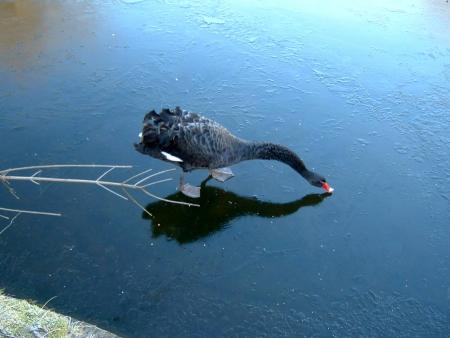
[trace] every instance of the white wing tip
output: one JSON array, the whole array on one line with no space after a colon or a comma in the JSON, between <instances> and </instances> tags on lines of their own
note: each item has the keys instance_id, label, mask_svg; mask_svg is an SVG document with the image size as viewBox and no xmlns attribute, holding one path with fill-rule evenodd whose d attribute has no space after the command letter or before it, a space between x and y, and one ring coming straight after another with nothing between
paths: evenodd
<instances>
[{"instance_id":1,"label":"white wing tip","mask_svg":"<svg viewBox=\"0 0 450 338\"><path fill-rule=\"evenodd\" d=\"M168 160L174 162L183 162L183 160L166 152L162 151L161 150L161 154Z\"/></svg>"}]
</instances>

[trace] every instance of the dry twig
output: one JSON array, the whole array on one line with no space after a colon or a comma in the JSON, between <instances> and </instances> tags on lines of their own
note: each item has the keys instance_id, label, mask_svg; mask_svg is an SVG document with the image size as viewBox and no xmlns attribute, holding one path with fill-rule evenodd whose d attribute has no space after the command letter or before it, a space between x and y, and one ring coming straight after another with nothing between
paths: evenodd
<instances>
[{"instance_id":1,"label":"dry twig","mask_svg":"<svg viewBox=\"0 0 450 338\"><path fill-rule=\"evenodd\" d=\"M8 225L3 228L0 232L0 235L2 235L8 228L12 226L14 222L21 213L22 212L18 212L10 221Z\"/></svg>"},{"instance_id":2,"label":"dry twig","mask_svg":"<svg viewBox=\"0 0 450 338\"><path fill-rule=\"evenodd\" d=\"M46 165L12 168L0 171L0 181L15 198L20 198L11 186L11 182L16 181L24 181L39 185L44 182L55 183L64 183L87 184L96 185L122 199L130 200L145 212L151 216L153 216L130 194L130 190L140 191L153 198L171 203L189 206L199 206L198 204L169 200L160 197L152 193L148 189L150 186L172 180L171 178L163 179L147 183L153 177L175 170L171 169L161 171L148 175L151 169L143 171L120 182L105 180L103 179L114 170L119 169L129 169L133 166L123 165L103 165L91 164L85 165L57 164L55 165ZM64 178L40 176L43 170L54 169L61 169L64 168L101 168L106 169L102 174L95 179ZM62 216L58 213L26 210L3 208L0 207L0 211L16 213L7 226L0 233L2 233L13 224L13 222L21 213L28 214L35 214L51 216ZM35 171L30 175L19 175L24 171ZM115 188L121 189L124 193L123 195L113 190ZM10 216L0 215L0 218L10 220Z\"/></svg>"}]
</instances>

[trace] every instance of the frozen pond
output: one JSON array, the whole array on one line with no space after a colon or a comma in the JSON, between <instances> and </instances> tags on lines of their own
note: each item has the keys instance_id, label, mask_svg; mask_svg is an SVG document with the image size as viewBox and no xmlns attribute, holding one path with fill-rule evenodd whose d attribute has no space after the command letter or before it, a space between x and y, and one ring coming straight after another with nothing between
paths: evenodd
<instances>
[{"instance_id":1,"label":"frozen pond","mask_svg":"<svg viewBox=\"0 0 450 338\"><path fill-rule=\"evenodd\" d=\"M36 2L19 0L0 3L0 169L20 166L59 163L133 164L136 170L171 168L168 164L141 155L134 150L144 114L150 110L177 106L201 113L220 122L240 137L284 144L298 153L310 167L325 175L337 192L328 198L309 185L290 168L277 162L249 161L233 167L236 177L224 183L208 181L199 208L169 205L139 194L139 199L156 217L150 220L136 206L94 187L50 184L13 183L21 200L16 200L4 188L0 195L0 206L62 212L63 218L23 215L0 238L0 288L9 294L43 303L55 296L49 307L127 337L311 336L434 337L450 336L450 6L446 1L381 1L357 4L353 1L184 1ZM176 192L178 171L171 182L153 186L152 191L160 196L186 200ZM199 171L189 175L189 182L201 183L207 172ZM99 172L71 170L65 176L93 176ZM0 230L9 222L0 218Z\"/></svg>"}]
</instances>

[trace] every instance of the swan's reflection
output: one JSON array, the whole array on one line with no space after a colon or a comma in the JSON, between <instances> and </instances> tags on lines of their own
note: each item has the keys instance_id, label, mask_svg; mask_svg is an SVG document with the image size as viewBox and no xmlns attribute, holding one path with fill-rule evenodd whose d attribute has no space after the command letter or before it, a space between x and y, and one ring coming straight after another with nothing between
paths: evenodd
<instances>
[{"instance_id":1,"label":"swan's reflection","mask_svg":"<svg viewBox=\"0 0 450 338\"><path fill-rule=\"evenodd\" d=\"M261 201L255 198L240 196L234 193L212 186L206 186L207 179L201 183L201 197L195 202L200 204L200 207L190 207L158 201L147 205L146 209L153 214L152 224L151 228L153 237L158 237L163 234L170 239L174 239L181 244L195 241L203 237L208 236L224 228L234 219L242 216L253 215L272 218L279 217L291 214L304 207L317 205L330 195L326 193L322 194L313 194L307 195L298 200L286 203L274 203ZM180 192L178 192L167 197L167 199L181 201L191 202L191 200ZM142 213L144 218L151 219L146 213Z\"/></svg>"}]
</instances>

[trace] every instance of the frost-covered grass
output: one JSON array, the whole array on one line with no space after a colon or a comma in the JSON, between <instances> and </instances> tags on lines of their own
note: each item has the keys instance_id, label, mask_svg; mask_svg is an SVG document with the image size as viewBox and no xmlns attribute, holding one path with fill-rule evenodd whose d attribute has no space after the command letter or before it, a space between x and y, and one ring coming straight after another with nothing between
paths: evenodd
<instances>
[{"instance_id":1,"label":"frost-covered grass","mask_svg":"<svg viewBox=\"0 0 450 338\"><path fill-rule=\"evenodd\" d=\"M53 338L66 337L117 337L112 334L105 331L101 330L96 327L79 321L75 321L69 317L58 314L45 308L45 306L38 306L24 300L19 300L5 295L0 291L0 337L28 337L32 338L39 337L49 337Z\"/></svg>"},{"instance_id":2,"label":"frost-covered grass","mask_svg":"<svg viewBox=\"0 0 450 338\"><path fill-rule=\"evenodd\" d=\"M70 318L56 313L42 307L30 303L24 300L20 300L6 296L0 292L0 335L4 335L28 337L35 337L33 331L47 337L67 337L77 327L76 323L73 323Z\"/></svg>"}]
</instances>

